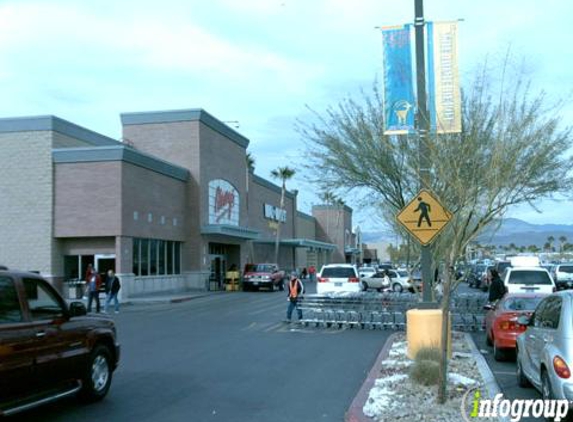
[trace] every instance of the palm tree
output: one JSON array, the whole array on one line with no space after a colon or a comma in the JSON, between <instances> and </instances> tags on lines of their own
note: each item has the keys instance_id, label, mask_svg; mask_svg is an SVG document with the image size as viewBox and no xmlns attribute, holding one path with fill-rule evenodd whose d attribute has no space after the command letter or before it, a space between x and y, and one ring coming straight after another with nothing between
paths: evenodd
<instances>
[{"instance_id":1,"label":"palm tree","mask_svg":"<svg viewBox=\"0 0 573 422\"><path fill-rule=\"evenodd\" d=\"M544 250L549 252L551 248L551 244L548 242L546 242L543 247Z\"/></svg>"},{"instance_id":2,"label":"palm tree","mask_svg":"<svg viewBox=\"0 0 573 422\"><path fill-rule=\"evenodd\" d=\"M251 152L247 152L246 157L246 161L248 170L253 171L254 171L255 167L255 163L256 161Z\"/></svg>"},{"instance_id":3,"label":"palm tree","mask_svg":"<svg viewBox=\"0 0 573 422\"><path fill-rule=\"evenodd\" d=\"M337 196L331 191L326 190L320 194L319 193L319 197L323 203L327 205L331 205L335 204L338 200ZM332 241L330 237L330 212L327 212L326 231L325 229L326 235L326 237L328 241Z\"/></svg>"},{"instance_id":4,"label":"palm tree","mask_svg":"<svg viewBox=\"0 0 573 422\"><path fill-rule=\"evenodd\" d=\"M563 252L564 250L564 246L567 241L567 237L563 235L559 237L560 247L560 252Z\"/></svg>"},{"instance_id":5,"label":"palm tree","mask_svg":"<svg viewBox=\"0 0 573 422\"><path fill-rule=\"evenodd\" d=\"M292 169L287 166L283 167L279 167L276 169L271 171L271 177L282 180L282 186L280 204L280 210L283 211L284 209L284 200L286 189L286 181L292 178L296 172ZM275 248L275 258L274 263L278 264L279 251L280 229L280 225L282 222L279 217L277 224L278 223L276 231Z\"/></svg>"},{"instance_id":6,"label":"palm tree","mask_svg":"<svg viewBox=\"0 0 573 422\"><path fill-rule=\"evenodd\" d=\"M549 250L550 252L553 248L553 244L555 240L556 239L552 236L549 236L547 239L548 244L549 242Z\"/></svg>"}]
</instances>

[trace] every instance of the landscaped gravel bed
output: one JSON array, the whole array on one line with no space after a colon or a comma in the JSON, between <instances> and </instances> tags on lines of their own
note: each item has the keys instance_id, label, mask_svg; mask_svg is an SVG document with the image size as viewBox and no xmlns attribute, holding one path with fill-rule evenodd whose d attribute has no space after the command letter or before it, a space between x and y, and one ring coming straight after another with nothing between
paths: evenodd
<instances>
[{"instance_id":1,"label":"landscaped gravel bed","mask_svg":"<svg viewBox=\"0 0 573 422\"><path fill-rule=\"evenodd\" d=\"M396 421L459 422L465 420L462 416L462 398L469 390L484 384L482 378L465 336L460 333L454 333L452 356L449 362L448 371L448 401L443 405L437 404L437 386L422 386L409 378L408 371L414 361L407 358L406 334L399 334L395 337L387 358L381 362L380 373L363 408L364 414L376 421L384 422ZM498 421L496 419L480 418L480 422ZM473 400L471 393L468 402Z\"/></svg>"}]
</instances>

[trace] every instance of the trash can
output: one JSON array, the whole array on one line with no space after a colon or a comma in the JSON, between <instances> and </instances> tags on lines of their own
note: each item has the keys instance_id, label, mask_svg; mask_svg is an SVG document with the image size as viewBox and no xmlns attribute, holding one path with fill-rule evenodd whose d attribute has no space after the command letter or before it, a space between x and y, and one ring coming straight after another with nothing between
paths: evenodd
<instances>
[{"instance_id":1,"label":"trash can","mask_svg":"<svg viewBox=\"0 0 573 422\"><path fill-rule=\"evenodd\" d=\"M68 285L68 298L71 299L81 299L83 295L84 289L84 284L85 284L83 280L75 279L71 280L69 280L66 282Z\"/></svg>"}]
</instances>

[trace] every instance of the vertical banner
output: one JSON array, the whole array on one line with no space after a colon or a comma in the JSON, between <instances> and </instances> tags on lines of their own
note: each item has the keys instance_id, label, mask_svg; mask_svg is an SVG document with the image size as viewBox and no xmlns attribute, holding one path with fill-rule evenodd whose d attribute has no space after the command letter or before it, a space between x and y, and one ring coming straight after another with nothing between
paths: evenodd
<instances>
[{"instance_id":1,"label":"vertical banner","mask_svg":"<svg viewBox=\"0 0 573 422\"><path fill-rule=\"evenodd\" d=\"M431 22L427 24L428 60L428 72L429 106L431 129L434 133L461 133L461 98L459 81L458 64L457 22Z\"/></svg>"},{"instance_id":2,"label":"vertical banner","mask_svg":"<svg viewBox=\"0 0 573 422\"><path fill-rule=\"evenodd\" d=\"M413 74L411 48L410 25L396 27L382 28L384 62L383 66L384 84L384 105L385 129L384 134L392 135L399 134L406 134L414 131L415 100L413 86Z\"/></svg>"}]
</instances>

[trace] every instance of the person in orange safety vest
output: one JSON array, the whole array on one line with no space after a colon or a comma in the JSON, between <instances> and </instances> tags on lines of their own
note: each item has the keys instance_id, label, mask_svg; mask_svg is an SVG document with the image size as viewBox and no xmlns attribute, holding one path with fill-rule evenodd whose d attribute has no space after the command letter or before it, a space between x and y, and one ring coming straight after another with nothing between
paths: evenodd
<instances>
[{"instance_id":1,"label":"person in orange safety vest","mask_svg":"<svg viewBox=\"0 0 573 422\"><path fill-rule=\"evenodd\" d=\"M300 279L297 276L296 272L292 272L288 285L288 300L287 317L286 322L289 323L291 322L292 312L296 307L298 315L299 320L302 320L303 315L302 313L302 309L298 307L298 301L300 297L304 294L304 286Z\"/></svg>"}]
</instances>

